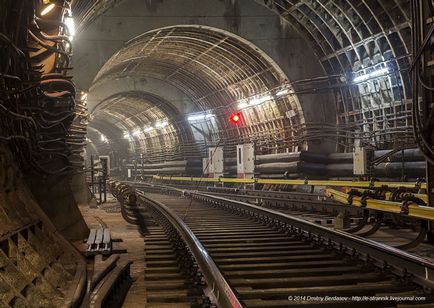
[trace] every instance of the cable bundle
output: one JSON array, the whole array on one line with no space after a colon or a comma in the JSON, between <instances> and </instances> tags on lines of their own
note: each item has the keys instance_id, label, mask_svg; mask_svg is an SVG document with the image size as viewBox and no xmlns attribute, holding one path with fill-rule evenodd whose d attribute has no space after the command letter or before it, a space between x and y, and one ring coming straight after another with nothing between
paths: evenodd
<instances>
[{"instance_id":1,"label":"cable bundle","mask_svg":"<svg viewBox=\"0 0 434 308\"><path fill-rule=\"evenodd\" d=\"M7 0L0 13L0 140L5 141L14 153L18 162L24 167L30 167L48 174L56 174L76 171L83 167L82 151L85 144L86 124L86 105L82 102L76 102L76 88L67 73L70 69L71 46L69 29L63 21L70 11L68 1L55 1L56 8L50 16L37 16L45 4L38 0Z\"/></svg>"}]
</instances>

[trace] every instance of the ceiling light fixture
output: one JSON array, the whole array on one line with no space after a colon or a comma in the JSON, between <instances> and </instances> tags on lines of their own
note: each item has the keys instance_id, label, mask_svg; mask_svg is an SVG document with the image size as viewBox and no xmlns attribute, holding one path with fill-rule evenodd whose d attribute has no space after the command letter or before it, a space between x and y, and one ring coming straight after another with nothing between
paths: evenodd
<instances>
[{"instance_id":1,"label":"ceiling light fixture","mask_svg":"<svg viewBox=\"0 0 434 308\"><path fill-rule=\"evenodd\" d=\"M47 15L49 13L54 9L55 5L56 4L52 3L47 5L46 5L44 9L41 11L40 15L43 16Z\"/></svg>"},{"instance_id":2,"label":"ceiling light fixture","mask_svg":"<svg viewBox=\"0 0 434 308\"><path fill-rule=\"evenodd\" d=\"M239 103L238 106L239 109L243 109L248 107L249 105L247 101L243 101Z\"/></svg>"},{"instance_id":3,"label":"ceiling light fixture","mask_svg":"<svg viewBox=\"0 0 434 308\"><path fill-rule=\"evenodd\" d=\"M169 124L168 121L163 121L161 122L157 122L155 125L156 128L163 128Z\"/></svg>"},{"instance_id":4,"label":"ceiling light fixture","mask_svg":"<svg viewBox=\"0 0 434 308\"><path fill-rule=\"evenodd\" d=\"M188 121L196 121L205 120L214 117L214 114L208 113L203 113L201 114L196 114L188 116Z\"/></svg>"},{"instance_id":5,"label":"ceiling light fixture","mask_svg":"<svg viewBox=\"0 0 434 308\"><path fill-rule=\"evenodd\" d=\"M108 140L105 135L101 134L101 139L100 137L101 141L102 142L108 142Z\"/></svg>"},{"instance_id":6,"label":"ceiling light fixture","mask_svg":"<svg viewBox=\"0 0 434 308\"><path fill-rule=\"evenodd\" d=\"M373 78L381 76L389 73L389 71L388 67L384 67L379 69L378 69L366 74L358 76L353 79L353 83L359 83L367 80Z\"/></svg>"},{"instance_id":7,"label":"ceiling light fixture","mask_svg":"<svg viewBox=\"0 0 434 308\"><path fill-rule=\"evenodd\" d=\"M257 97L250 100L249 103L250 106L253 106L261 104L272 99L272 97L271 95L267 95L262 97Z\"/></svg>"},{"instance_id":8,"label":"ceiling light fixture","mask_svg":"<svg viewBox=\"0 0 434 308\"><path fill-rule=\"evenodd\" d=\"M75 29L75 23L71 12L69 12L67 16L64 18L64 22L68 29L69 34L69 38L71 42L72 41L74 37L76 32Z\"/></svg>"},{"instance_id":9,"label":"ceiling light fixture","mask_svg":"<svg viewBox=\"0 0 434 308\"><path fill-rule=\"evenodd\" d=\"M281 90L277 92L276 92L275 96L276 94L276 97L278 97L288 94L290 92L289 89L283 89Z\"/></svg>"}]
</instances>

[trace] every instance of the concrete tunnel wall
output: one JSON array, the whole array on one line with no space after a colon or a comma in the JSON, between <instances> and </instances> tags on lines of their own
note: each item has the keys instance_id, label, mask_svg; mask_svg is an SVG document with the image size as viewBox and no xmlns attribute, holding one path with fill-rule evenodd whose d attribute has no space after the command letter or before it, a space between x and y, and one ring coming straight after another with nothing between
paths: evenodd
<instances>
[{"instance_id":1,"label":"concrete tunnel wall","mask_svg":"<svg viewBox=\"0 0 434 308\"><path fill-rule=\"evenodd\" d=\"M231 1L204 1L188 0L180 2L174 0L154 1L150 4L135 0L123 2L117 6L108 10L78 34L74 41L74 54L73 61L75 83L82 89L88 89L91 85L93 79L103 64L129 40L146 32L168 26L185 25L200 25L212 27L233 33L250 42L272 59L286 75L290 81L311 78L325 75L323 70L317 58L306 43L286 21L264 6L249 0ZM334 102L329 95L319 94L304 94L298 97L301 105L306 122L327 123L335 123L336 119ZM105 95L103 89L111 88L113 92L121 91L132 87L136 90L162 95L172 91L167 92L167 86L161 88L150 80L132 77L115 79L113 86L97 85L91 92L89 96L89 109L93 110L94 104L98 104ZM326 142L314 141L309 144L310 150L320 150L333 151L336 145Z\"/></svg>"}]
</instances>

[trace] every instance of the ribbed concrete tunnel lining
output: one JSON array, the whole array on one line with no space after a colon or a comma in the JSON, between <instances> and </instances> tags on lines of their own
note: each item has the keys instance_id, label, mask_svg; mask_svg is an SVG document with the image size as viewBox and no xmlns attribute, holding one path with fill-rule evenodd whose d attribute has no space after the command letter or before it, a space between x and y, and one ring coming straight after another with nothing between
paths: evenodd
<instances>
[{"instance_id":1,"label":"ribbed concrete tunnel lining","mask_svg":"<svg viewBox=\"0 0 434 308\"><path fill-rule=\"evenodd\" d=\"M411 86L408 71L411 41L410 36L410 0L352 0L348 1L334 0L323 0L319 1L305 0L294 1L282 0L256 0L276 12L309 43L327 74L331 76L341 76L342 78L329 82L336 101L337 115L336 121L341 151L348 150L355 138L361 138L378 148L388 148L412 142L410 105L411 101ZM84 20L82 30L98 16L107 10L109 5L116 5L117 1L113 1L93 3L93 13L88 9L92 4L79 0L74 3L78 16ZM354 77L363 75L382 67L388 67L389 73L371 80L353 85L352 82ZM152 2L148 6L158 6L160 3ZM348 127L355 131L349 132ZM234 91L235 96L240 92Z\"/></svg>"},{"instance_id":2,"label":"ribbed concrete tunnel lining","mask_svg":"<svg viewBox=\"0 0 434 308\"><path fill-rule=\"evenodd\" d=\"M216 115L216 120L202 121L200 130L206 131L208 142L215 143L223 138L226 144L253 141L267 143L271 140L288 140L291 146L304 145L297 137L297 131L304 122L303 114L296 95L277 96L269 102L243 111L243 124L235 130L227 125L229 114L238 110L238 101L257 95L264 95L283 86L291 89L289 82L284 74L271 59L253 45L242 39L224 31L200 26L175 26L152 31L130 41L104 65L96 77L90 90L90 94L102 84L114 79L131 78L153 78L167 83L179 89L189 97L192 105L191 109L198 112L203 111ZM144 101L142 106L133 106L142 102L124 93L117 93L117 99L123 103L97 105L93 114L95 120L105 120L114 124L122 122L125 131L130 132L148 127L161 119L145 117L150 110ZM161 111L156 105L154 115L164 113L171 125L161 131L162 135L160 149L188 146L194 151L191 128L184 114L171 114ZM142 138L134 138L140 149L144 150L158 144L152 135L155 131ZM178 137L167 131L171 127ZM148 110L141 116L140 111L144 109ZM183 155L192 156L184 151Z\"/></svg>"},{"instance_id":3,"label":"ribbed concrete tunnel lining","mask_svg":"<svg viewBox=\"0 0 434 308\"><path fill-rule=\"evenodd\" d=\"M265 2L291 23L309 42L328 75L344 74L350 83L354 76L359 76L373 70L375 66L388 67L390 74L352 87L339 88L334 92L337 99L338 113L337 120L339 124L353 124L359 131L357 137L366 139L379 148L395 146L398 139L400 143L412 142L410 104L411 95L410 84L410 77L408 73L411 41L410 34L410 0L388 1L357 0L343 1L337 0L315 1L307 0L297 1L275 0Z\"/></svg>"}]
</instances>

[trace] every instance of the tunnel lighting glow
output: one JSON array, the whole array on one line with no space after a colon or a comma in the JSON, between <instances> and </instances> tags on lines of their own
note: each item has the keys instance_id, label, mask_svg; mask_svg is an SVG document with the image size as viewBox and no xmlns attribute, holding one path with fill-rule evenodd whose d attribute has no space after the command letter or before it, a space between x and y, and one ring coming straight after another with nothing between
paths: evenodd
<instances>
[{"instance_id":1,"label":"tunnel lighting glow","mask_svg":"<svg viewBox=\"0 0 434 308\"><path fill-rule=\"evenodd\" d=\"M67 27L68 27L69 37L70 41L72 41L75 34L75 25L74 20L71 13L70 14L70 15L65 17L64 22Z\"/></svg>"},{"instance_id":2,"label":"tunnel lighting glow","mask_svg":"<svg viewBox=\"0 0 434 308\"><path fill-rule=\"evenodd\" d=\"M238 105L238 108L241 109L247 108L249 105L246 101L242 101L244 102L240 102Z\"/></svg>"},{"instance_id":3,"label":"tunnel lighting glow","mask_svg":"<svg viewBox=\"0 0 434 308\"><path fill-rule=\"evenodd\" d=\"M100 140L103 142L108 142L108 140L105 135L101 134L101 136Z\"/></svg>"},{"instance_id":4,"label":"tunnel lighting glow","mask_svg":"<svg viewBox=\"0 0 434 308\"><path fill-rule=\"evenodd\" d=\"M267 95L265 96L252 99L249 101L249 105L253 106L261 104L272 99L272 97L271 95Z\"/></svg>"},{"instance_id":5,"label":"tunnel lighting glow","mask_svg":"<svg viewBox=\"0 0 434 308\"><path fill-rule=\"evenodd\" d=\"M148 128L144 128L144 132L150 132L154 130L156 128L152 127L146 127Z\"/></svg>"},{"instance_id":6,"label":"tunnel lighting glow","mask_svg":"<svg viewBox=\"0 0 434 308\"><path fill-rule=\"evenodd\" d=\"M87 98L87 93L86 92L82 92L81 99L83 101L85 101Z\"/></svg>"},{"instance_id":7,"label":"tunnel lighting glow","mask_svg":"<svg viewBox=\"0 0 434 308\"><path fill-rule=\"evenodd\" d=\"M354 83L359 83L367 80L371 78L378 77L386 74L390 72L389 71L388 67L384 67L384 68L379 69L371 72L367 74L361 75L357 77L356 76L353 80Z\"/></svg>"},{"instance_id":8,"label":"tunnel lighting glow","mask_svg":"<svg viewBox=\"0 0 434 308\"><path fill-rule=\"evenodd\" d=\"M130 134L127 132L125 132L123 136L124 139L129 139L130 138Z\"/></svg>"},{"instance_id":9,"label":"tunnel lighting glow","mask_svg":"<svg viewBox=\"0 0 434 308\"><path fill-rule=\"evenodd\" d=\"M168 121L163 121L161 122L157 122L155 125L156 128L163 128L169 124Z\"/></svg>"},{"instance_id":10,"label":"tunnel lighting glow","mask_svg":"<svg viewBox=\"0 0 434 308\"><path fill-rule=\"evenodd\" d=\"M290 92L289 89L284 89L282 90L281 90L275 93L277 94L274 94L278 97L288 94Z\"/></svg>"},{"instance_id":11,"label":"tunnel lighting glow","mask_svg":"<svg viewBox=\"0 0 434 308\"><path fill-rule=\"evenodd\" d=\"M209 119L215 116L214 115L214 114L207 113L205 114L197 114L189 116L188 117L188 121L197 121Z\"/></svg>"},{"instance_id":12,"label":"tunnel lighting glow","mask_svg":"<svg viewBox=\"0 0 434 308\"><path fill-rule=\"evenodd\" d=\"M42 10L40 14L42 15L40 16L43 16L47 14L53 10L55 6L55 5L56 4L53 3L49 4Z\"/></svg>"},{"instance_id":13,"label":"tunnel lighting glow","mask_svg":"<svg viewBox=\"0 0 434 308\"><path fill-rule=\"evenodd\" d=\"M254 97L249 99L245 99L239 102L238 107L239 109L243 109L248 107L255 106L259 105L265 102L272 100L273 98L271 94L267 94L267 95L260 97Z\"/></svg>"},{"instance_id":14,"label":"tunnel lighting glow","mask_svg":"<svg viewBox=\"0 0 434 308\"><path fill-rule=\"evenodd\" d=\"M132 134L134 136L139 136L141 133L140 129L135 130Z\"/></svg>"}]
</instances>

